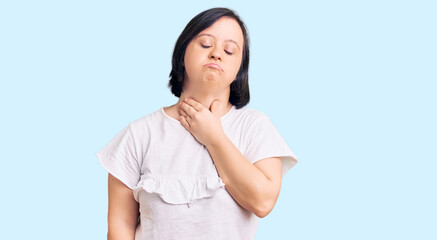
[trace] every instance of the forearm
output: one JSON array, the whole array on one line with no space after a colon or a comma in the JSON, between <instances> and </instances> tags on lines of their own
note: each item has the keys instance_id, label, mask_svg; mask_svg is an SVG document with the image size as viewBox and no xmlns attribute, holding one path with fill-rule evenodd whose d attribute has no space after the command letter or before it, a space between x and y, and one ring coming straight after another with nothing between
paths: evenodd
<instances>
[{"instance_id":1,"label":"forearm","mask_svg":"<svg viewBox=\"0 0 437 240\"><path fill-rule=\"evenodd\" d=\"M260 170L246 159L225 134L224 134L215 141L207 146L206 146L214 162L220 177L225 184L228 191L237 202L244 208L254 213L259 217L263 217L269 213L275 204L277 197L274 190L271 187L271 180Z\"/></svg>"}]
</instances>

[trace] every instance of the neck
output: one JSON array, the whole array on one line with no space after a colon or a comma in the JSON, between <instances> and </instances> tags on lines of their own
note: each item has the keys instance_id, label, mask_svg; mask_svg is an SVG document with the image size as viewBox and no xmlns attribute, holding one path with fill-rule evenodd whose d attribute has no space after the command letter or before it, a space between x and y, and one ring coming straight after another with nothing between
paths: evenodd
<instances>
[{"instance_id":1,"label":"neck","mask_svg":"<svg viewBox=\"0 0 437 240\"><path fill-rule=\"evenodd\" d=\"M210 110L212 102L215 100L219 100L218 114L220 117L226 114L232 106L232 105L229 101L229 93L220 94L216 95L211 93L203 92L198 92L194 93L186 91L183 91L179 99L178 103L182 101L186 98L191 98L200 103L205 107Z\"/></svg>"}]
</instances>

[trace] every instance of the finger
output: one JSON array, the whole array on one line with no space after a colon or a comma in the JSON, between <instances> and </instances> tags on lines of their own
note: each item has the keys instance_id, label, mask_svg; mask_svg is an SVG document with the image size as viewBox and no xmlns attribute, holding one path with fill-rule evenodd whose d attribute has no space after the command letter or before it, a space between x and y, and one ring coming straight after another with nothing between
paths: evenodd
<instances>
[{"instance_id":1,"label":"finger","mask_svg":"<svg viewBox=\"0 0 437 240\"><path fill-rule=\"evenodd\" d=\"M190 124L188 122L185 117L181 116L179 118L180 123L188 130L190 129Z\"/></svg>"},{"instance_id":2,"label":"finger","mask_svg":"<svg viewBox=\"0 0 437 240\"><path fill-rule=\"evenodd\" d=\"M200 111L205 107L202 104L191 98L187 98L183 100L185 101L183 102L185 102L189 105L193 107L196 111Z\"/></svg>"},{"instance_id":3,"label":"finger","mask_svg":"<svg viewBox=\"0 0 437 240\"><path fill-rule=\"evenodd\" d=\"M190 116L181 108L179 108L179 114L187 119L187 121L191 121L191 116Z\"/></svg>"},{"instance_id":4,"label":"finger","mask_svg":"<svg viewBox=\"0 0 437 240\"><path fill-rule=\"evenodd\" d=\"M190 105L184 102L181 102L180 108L188 115L191 117L192 117L197 113L196 109L195 109Z\"/></svg>"}]
</instances>

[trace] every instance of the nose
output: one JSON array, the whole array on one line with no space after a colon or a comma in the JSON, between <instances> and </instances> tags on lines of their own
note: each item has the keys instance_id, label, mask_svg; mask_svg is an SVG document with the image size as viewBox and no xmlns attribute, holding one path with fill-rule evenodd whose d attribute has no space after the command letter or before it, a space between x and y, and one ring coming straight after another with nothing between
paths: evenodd
<instances>
[{"instance_id":1,"label":"nose","mask_svg":"<svg viewBox=\"0 0 437 240\"><path fill-rule=\"evenodd\" d=\"M208 56L212 59L217 60L215 61L219 61L223 60L221 58L221 54L218 48L216 47L214 47L211 49L210 56Z\"/></svg>"}]
</instances>

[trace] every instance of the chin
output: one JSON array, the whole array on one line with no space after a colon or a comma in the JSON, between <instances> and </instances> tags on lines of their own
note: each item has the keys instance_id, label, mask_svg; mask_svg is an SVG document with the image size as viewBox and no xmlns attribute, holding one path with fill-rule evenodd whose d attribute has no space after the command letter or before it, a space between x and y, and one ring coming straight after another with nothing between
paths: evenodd
<instances>
[{"instance_id":1,"label":"chin","mask_svg":"<svg viewBox=\"0 0 437 240\"><path fill-rule=\"evenodd\" d=\"M214 74L210 74L212 75L208 75L203 78L203 82L209 84L217 84L221 82L223 82L223 80Z\"/></svg>"},{"instance_id":2,"label":"chin","mask_svg":"<svg viewBox=\"0 0 437 240\"><path fill-rule=\"evenodd\" d=\"M215 77L206 77L205 80L205 82L218 82L219 80L219 78Z\"/></svg>"}]
</instances>

